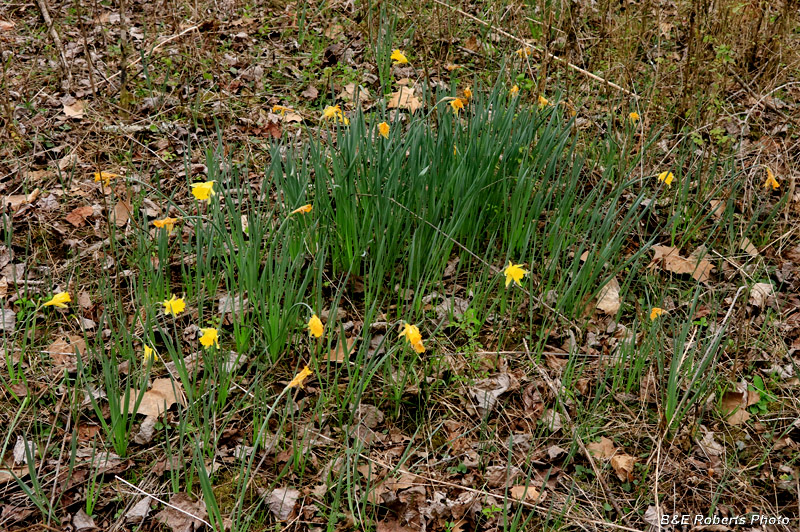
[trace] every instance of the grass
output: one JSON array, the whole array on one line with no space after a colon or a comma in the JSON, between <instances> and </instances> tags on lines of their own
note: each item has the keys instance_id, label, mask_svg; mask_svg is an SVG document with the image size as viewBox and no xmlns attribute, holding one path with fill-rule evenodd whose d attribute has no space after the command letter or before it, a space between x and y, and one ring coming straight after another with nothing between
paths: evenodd
<instances>
[{"instance_id":1,"label":"grass","mask_svg":"<svg viewBox=\"0 0 800 532\"><path fill-rule=\"evenodd\" d=\"M105 527L120 528L144 492L155 498L144 526L172 528L175 518L155 511L178 505L214 530L323 529L490 529L643 528L665 513L744 514L754 507L792 518L796 390L771 367L797 369L790 354L792 278L780 251L795 244L793 199L788 185L774 191L763 186L763 161L721 123L740 112L728 88L744 58L755 63L791 42L789 13L758 5L762 25L734 33L736 6L720 3L721 22L714 23L700 2L682 2L666 26L648 1L623 12L607 1L590 12L577 5L476 4L476 50L458 28L459 12L437 4L362 4L349 14L304 1L243 37L209 40L198 23L196 48L182 41L146 53L128 75L126 113L133 117L144 98L157 99L149 124L165 118L187 127L171 136L148 130L95 154L93 170L121 169L110 187L95 186L79 166L65 166L42 182L22 182L18 190L91 198L99 213L71 232L101 239L88 255L14 213L3 226L5 246L40 274L41 284L9 279L17 327L4 335L0 419L10 428L1 440L0 528L67 524L79 508ZM501 28L645 96L624 99L545 56L523 58L491 28ZM374 99L362 108L344 104L349 123L316 119L347 82L369 85ZM331 66L333 23L340 23L376 79L368 84L354 67ZM298 127L279 121L279 138L254 134L260 110L277 103L294 106L306 118ZM715 269L708 281L653 260L653 245L670 246L691 261L706 260ZM414 114L386 108L399 76L416 79L423 108ZM279 56L258 78L233 58L248 39ZM775 88L793 75L769 58L748 89L791 98ZM776 287L776 305L762 308L750 299L760 281ZM726 417L730 394L740 394L749 420L736 424ZM206 201L193 198L190 185L213 180L215 193ZM58 203L51 225L61 230L76 204ZM399 335L405 323L418 326L424 352ZM59 291L73 295L67 311L41 305ZM66 332L86 343L83 352L72 339L62 353L47 346ZM510 262L531 271L509 286L503 272ZM314 82L321 96L309 107L297 94ZM683 15L691 19L683 44L670 36ZM449 104L469 86L474 94L458 114ZM392 49L405 49L413 67L391 65ZM325 325L321 338L309 334L308 321L317 314ZM241 5L239 25L247 28L257 8ZM200 340L209 328L219 332L219 345L204 346ZM187 308L169 315L163 303L174 296ZM443 81L442 63L462 63ZM152 225L168 216L176 218L174 229ZM741 37L779 29L772 39ZM760 115L751 127L767 130L769 121ZM86 142L103 142L99 125ZM685 64L670 58L677 49L686 54ZM600 36L587 48L578 36ZM614 456L597 449L608 438ZM202 502L185 507L183 493ZM292 379L310 368L302 386ZM656 176L672 171L671 186ZM772 74L781 81L758 84Z\"/></svg>"}]
</instances>

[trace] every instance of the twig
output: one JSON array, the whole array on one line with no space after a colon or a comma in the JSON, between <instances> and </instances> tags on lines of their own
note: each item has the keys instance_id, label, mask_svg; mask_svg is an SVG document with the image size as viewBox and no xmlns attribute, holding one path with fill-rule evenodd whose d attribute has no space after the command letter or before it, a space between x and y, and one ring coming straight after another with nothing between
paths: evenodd
<instances>
[{"instance_id":1,"label":"twig","mask_svg":"<svg viewBox=\"0 0 800 532\"><path fill-rule=\"evenodd\" d=\"M495 31L505 36L554 60L561 63L574 70L596 81L601 82L638 100L640 96L606 79L596 75L564 59L549 52L545 51L534 45L528 43L524 40L514 35L499 28L495 27ZM488 23L456 7L443 2L440 0L434 0L434 2L451 9L466 17L487 27L491 27Z\"/></svg>"},{"instance_id":2,"label":"twig","mask_svg":"<svg viewBox=\"0 0 800 532\"><path fill-rule=\"evenodd\" d=\"M71 90L73 83L71 72L68 66L64 49L62 42L51 17L45 0L36 0L37 5L42 15L44 21L47 26L55 46L59 54L59 56L67 81L69 90Z\"/></svg>"},{"instance_id":3,"label":"twig","mask_svg":"<svg viewBox=\"0 0 800 532\"><path fill-rule=\"evenodd\" d=\"M566 420L566 424L570 426L573 438L578 444L582 452L590 464L600 485L606 499L611 504L626 526L630 527L631 525L628 520L626 514L622 512L621 507L606 483L591 454L586 447L581 437L571 419L561 398L558 390L550 377L533 359L530 355L530 351L526 339L523 339L523 344L533 366L537 370L553 393L560 408L562 414Z\"/></svg>"},{"instance_id":4,"label":"twig","mask_svg":"<svg viewBox=\"0 0 800 532\"><path fill-rule=\"evenodd\" d=\"M158 502L177 511L190 517L193 519L201 522L208 527L209 530L214 530L214 527L208 522L199 517L192 514L180 508L160 499L154 495L147 492L128 482L117 475L115 475L115 479L134 489L138 492L149 497Z\"/></svg>"}]
</instances>

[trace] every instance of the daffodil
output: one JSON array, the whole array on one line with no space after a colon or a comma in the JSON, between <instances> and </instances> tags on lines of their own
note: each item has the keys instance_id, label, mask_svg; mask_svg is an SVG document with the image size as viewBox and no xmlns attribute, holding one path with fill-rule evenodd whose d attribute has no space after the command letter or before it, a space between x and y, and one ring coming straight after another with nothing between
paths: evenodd
<instances>
[{"instance_id":1,"label":"daffodil","mask_svg":"<svg viewBox=\"0 0 800 532\"><path fill-rule=\"evenodd\" d=\"M526 57L531 55L532 51L530 47L524 47L517 50L516 53L519 57Z\"/></svg>"},{"instance_id":2,"label":"daffodil","mask_svg":"<svg viewBox=\"0 0 800 532\"><path fill-rule=\"evenodd\" d=\"M218 337L218 330L215 328L201 328L202 335L199 339L200 342L204 347L209 348L213 345L219 348Z\"/></svg>"},{"instance_id":3,"label":"daffodil","mask_svg":"<svg viewBox=\"0 0 800 532\"><path fill-rule=\"evenodd\" d=\"M198 200L203 201L210 201L211 196L215 195L214 187L215 181L213 180L211 181L191 184L192 192L193 196Z\"/></svg>"},{"instance_id":4,"label":"daffodil","mask_svg":"<svg viewBox=\"0 0 800 532\"><path fill-rule=\"evenodd\" d=\"M323 324L320 319L316 314L312 314L312 315L307 324L309 334L319 339L323 334L324 329Z\"/></svg>"},{"instance_id":5,"label":"daffodil","mask_svg":"<svg viewBox=\"0 0 800 532\"><path fill-rule=\"evenodd\" d=\"M290 216L299 213L310 213L314 207L310 204L306 204L293 210L290 214Z\"/></svg>"},{"instance_id":6,"label":"daffodil","mask_svg":"<svg viewBox=\"0 0 800 532\"><path fill-rule=\"evenodd\" d=\"M519 88L517 84L513 85L509 91L509 94L512 96L516 96L519 92Z\"/></svg>"},{"instance_id":7,"label":"daffodil","mask_svg":"<svg viewBox=\"0 0 800 532\"><path fill-rule=\"evenodd\" d=\"M167 218L155 220L152 222L155 227L160 229L162 228L166 228L168 233L171 233L174 227L178 220L177 218L167 217Z\"/></svg>"},{"instance_id":8,"label":"daffodil","mask_svg":"<svg viewBox=\"0 0 800 532\"><path fill-rule=\"evenodd\" d=\"M458 111L464 108L464 103L462 99L458 98L454 98L450 103L454 113L458 114Z\"/></svg>"},{"instance_id":9,"label":"daffodil","mask_svg":"<svg viewBox=\"0 0 800 532\"><path fill-rule=\"evenodd\" d=\"M381 136L388 139L390 130L390 125L385 122L381 122L378 126L378 130Z\"/></svg>"},{"instance_id":10,"label":"daffodil","mask_svg":"<svg viewBox=\"0 0 800 532\"><path fill-rule=\"evenodd\" d=\"M104 186L108 187L112 178L117 178L120 176L114 173L101 171L102 172L94 172L94 182L98 182L102 181Z\"/></svg>"},{"instance_id":11,"label":"daffodil","mask_svg":"<svg viewBox=\"0 0 800 532\"><path fill-rule=\"evenodd\" d=\"M670 186L674 179L674 174L671 172L666 171L661 173L658 176L658 181L664 182L665 183L669 186Z\"/></svg>"},{"instance_id":12,"label":"daffodil","mask_svg":"<svg viewBox=\"0 0 800 532\"><path fill-rule=\"evenodd\" d=\"M470 99L472 98L473 94L470 88L468 87L464 89L464 94L465 98Z\"/></svg>"},{"instance_id":13,"label":"daffodil","mask_svg":"<svg viewBox=\"0 0 800 532\"><path fill-rule=\"evenodd\" d=\"M323 110L322 118L328 120L332 120L341 122L348 126L349 120L343 113L340 106L338 104L334 106L328 106Z\"/></svg>"},{"instance_id":14,"label":"daffodil","mask_svg":"<svg viewBox=\"0 0 800 532\"><path fill-rule=\"evenodd\" d=\"M538 99L538 105L540 109L541 109L551 104L550 103L546 98L539 94Z\"/></svg>"},{"instance_id":15,"label":"daffodil","mask_svg":"<svg viewBox=\"0 0 800 532\"><path fill-rule=\"evenodd\" d=\"M167 315L171 314L174 316L176 316L184 311L186 306L183 298L178 298L174 295L172 295L171 299L162 301L164 308L164 313Z\"/></svg>"},{"instance_id":16,"label":"daffodil","mask_svg":"<svg viewBox=\"0 0 800 532\"><path fill-rule=\"evenodd\" d=\"M663 309L657 307L653 307L651 310L650 315L650 320L653 321L655 320L663 314Z\"/></svg>"},{"instance_id":17,"label":"daffodil","mask_svg":"<svg viewBox=\"0 0 800 532\"><path fill-rule=\"evenodd\" d=\"M771 186L773 190L778 189L780 185L773 173L769 167L765 167L767 175L766 180L763 187L768 188Z\"/></svg>"},{"instance_id":18,"label":"daffodil","mask_svg":"<svg viewBox=\"0 0 800 532\"><path fill-rule=\"evenodd\" d=\"M154 361L158 360L158 357L154 349L150 348L147 344L144 344L144 358L145 362L147 362L151 359Z\"/></svg>"},{"instance_id":19,"label":"daffodil","mask_svg":"<svg viewBox=\"0 0 800 532\"><path fill-rule=\"evenodd\" d=\"M403 331L399 332L399 337L405 337L405 338L417 353L423 353L425 350L420 332L417 326L405 323L403 326Z\"/></svg>"},{"instance_id":20,"label":"daffodil","mask_svg":"<svg viewBox=\"0 0 800 532\"><path fill-rule=\"evenodd\" d=\"M313 373L307 365L290 381L286 388L302 387L304 380Z\"/></svg>"},{"instance_id":21,"label":"daffodil","mask_svg":"<svg viewBox=\"0 0 800 532\"><path fill-rule=\"evenodd\" d=\"M512 281L521 287L521 281L524 276L529 273L529 272L521 267L525 264L513 264L510 260L508 264L504 271L505 278L505 286L508 287Z\"/></svg>"},{"instance_id":22,"label":"daffodil","mask_svg":"<svg viewBox=\"0 0 800 532\"><path fill-rule=\"evenodd\" d=\"M635 123L639 121L640 119L640 115L636 112L634 111L629 114L629 118L632 123Z\"/></svg>"},{"instance_id":23,"label":"daffodil","mask_svg":"<svg viewBox=\"0 0 800 532\"><path fill-rule=\"evenodd\" d=\"M408 64L408 59L400 49L394 49L391 55L390 59L394 61L393 65Z\"/></svg>"},{"instance_id":24,"label":"daffodil","mask_svg":"<svg viewBox=\"0 0 800 532\"><path fill-rule=\"evenodd\" d=\"M291 112L292 110L291 108L281 105L275 104L272 108L272 112L275 113L279 113L283 115L287 112Z\"/></svg>"},{"instance_id":25,"label":"daffodil","mask_svg":"<svg viewBox=\"0 0 800 532\"><path fill-rule=\"evenodd\" d=\"M71 298L68 292L61 292L56 294L48 301L43 304L43 307L52 306L63 308L68 308L66 304L67 303L71 302Z\"/></svg>"}]
</instances>

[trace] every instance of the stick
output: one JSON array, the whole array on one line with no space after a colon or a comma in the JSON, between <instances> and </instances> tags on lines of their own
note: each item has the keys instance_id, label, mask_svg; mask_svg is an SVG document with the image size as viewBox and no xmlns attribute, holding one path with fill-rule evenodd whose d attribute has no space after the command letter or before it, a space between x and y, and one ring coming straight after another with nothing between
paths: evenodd
<instances>
[{"instance_id":1,"label":"stick","mask_svg":"<svg viewBox=\"0 0 800 532\"><path fill-rule=\"evenodd\" d=\"M36 1L45 23L48 27L49 32L58 51L63 70L66 76L69 90L71 90L73 82L71 72L68 66L62 42L59 35L49 14L49 11L45 0L36 0Z\"/></svg>"}]
</instances>

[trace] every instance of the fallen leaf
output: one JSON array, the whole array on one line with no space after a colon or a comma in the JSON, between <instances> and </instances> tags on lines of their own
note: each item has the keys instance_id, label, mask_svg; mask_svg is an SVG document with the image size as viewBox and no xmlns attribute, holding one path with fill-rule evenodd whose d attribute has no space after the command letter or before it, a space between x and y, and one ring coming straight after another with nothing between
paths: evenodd
<instances>
[{"instance_id":1,"label":"fallen leaf","mask_svg":"<svg viewBox=\"0 0 800 532\"><path fill-rule=\"evenodd\" d=\"M744 423L750 418L750 414L746 411L747 404L748 392L734 391L727 391L722 396L720 400L719 410L729 424L734 425L740 425Z\"/></svg>"},{"instance_id":2,"label":"fallen leaf","mask_svg":"<svg viewBox=\"0 0 800 532\"><path fill-rule=\"evenodd\" d=\"M7 207L13 212L15 212L25 205L33 203L38 197L41 189L37 188L28 194L10 195L3 197L2 204L3 208Z\"/></svg>"},{"instance_id":3,"label":"fallen leaf","mask_svg":"<svg viewBox=\"0 0 800 532\"><path fill-rule=\"evenodd\" d=\"M415 532L416 529L401 525L399 521L395 519L390 519L392 520L378 522L376 526L376 532Z\"/></svg>"},{"instance_id":4,"label":"fallen leaf","mask_svg":"<svg viewBox=\"0 0 800 532\"><path fill-rule=\"evenodd\" d=\"M593 456L604 459L609 459L615 455L617 451L613 443L613 441L605 437L601 437L599 441L590 443L586 447Z\"/></svg>"},{"instance_id":5,"label":"fallen leaf","mask_svg":"<svg viewBox=\"0 0 800 532\"><path fill-rule=\"evenodd\" d=\"M749 304L759 308L763 308L766 302L769 297L774 297L774 289L771 283L755 283L751 288L749 298Z\"/></svg>"},{"instance_id":6,"label":"fallen leaf","mask_svg":"<svg viewBox=\"0 0 800 532\"><path fill-rule=\"evenodd\" d=\"M620 300L620 285L615 275L603 288L600 292L596 306L596 308L609 315L615 315L619 310L621 305Z\"/></svg>"},{"instance_id":7,"label":"fallen leaf","mask_svg":"<svg viewBox=\"0 0 800 532\"><path fill-rule=\"evenodd\" d=\"M11 31L15 26L16 25L12 22L3 20L0 20L0 31Z\"/></svg>"},{"instance_id":8,"label":"fallen leaf","mask_svg":"<svg viewBox=\"0 0 800 532\"><path fill-rule=\"evenodd\" d=\"M473 387L470 387L469 391L477 406L478 410L481 415L485 415L494 410L500 396L511 388L511 377L506 372L492 377L477 381Z\"/></svg>"},{"instance_id":9,"label":"fallen leaf","mask_svg":"<svg viewBox=\"0 0 800 532\"><path fill-rule=\"evenodd\" d=\"M511 497L519 501L523 501L526 500L531 501L535 501L539 499L541 493L536 489L530 486L521 485L517 485L510 488L510 493Z\"/></svg>"},{"instance_id":10,"label":"fallen leaf","mask_svg":"<svg viewBox=\"0 0 800 532\"><path fill-rule=\"evenodd\" d=\"M68 118L81 119L84 117L84 103L80 100L75 100L71 105L63 104L63 112Z\"/></svg>"},{"instance_id":11,"label":"fallen leaf","mask_svg":"<svg viewBox=\"0 0 800 532\"><path fill-rule=\"evenodd\" d=\"M421 100L414 96L414 89L407 87L401 87L398 91L392 94L386 108L392 109L395 108L410 110L413 115L422 105Z\"/></svg>"},{"instance_id":12,"label":"fallen leaf","mask_svg":"<svg viewBox=\"0 0 800 532\"><path fill-rule=\"evenodd\" d=\"M81 532L89 530L97 529L96 525L91 517L85 513L85 512L81 507L72 519L72 524L74 532Z\"/></svg>"},{"instance_id":13,"label":"fallen leaf","mask_svg":"<svg viewBox=\"0 0 800 532\"><path fill-rule=\"evenodd\" d=\"M146 496L138 502L125 514L124 519L127 524L137 524L142 523L149 513L150 511L150 504L152 501L152 497Z\"/></svg>"},{"instance_id":14,"label":"fallen leaf","mask_svg":"<svg viewBox=\"0 0 800 532\"><path fill-rule=\"evenodd\" d=\"M89 206L83 206L75 209L69 213L66 217L66 221L76 227L80 227L84 225L86 219L92 215L94 211L93 207Z\"/></svg>"},{"instance_id":15,"label":"fallen leaf","mask_svg":"<svg viewBox=\"0 0 800 532\"><path fill-rule=\"evenodd\" d=\"M78 365L77 356L80 355L86 364L86 344L85 340L82 336L74 335L60 336L46 349L42 352L48 354L54 366L61 370L65 370L69 372L76 372Z\"/></svg>"},{"instance_id":16,"label":"fallen leaf","mask_svg":"<svg viewBox=\"0 0 800 532\"><path fill-rule=\"evenodd\" d=\"M559 430L563 427L560 414L552 409L547 409L543 414L540 419L542 422L550 431L555 432Z\"/></svg>"},{"instance_id":17,"label":"fallen leaf","mask_svg":"<svg viewBox=\"0 0 800 532\"><path fill-rule=\"evenodd\" d=\"M681 257L677 248L670 246L654 245L652 248L655 254L650 264L651 267L655 266L659 266L668 271L679 274L689 274L698 281L703 282L710 280L710 275L714 268L712 264L708 261L691 256L689 258Z\"/></svg>"},{"instance_id":18,"label":"fallen leaf","mask_svg":"<svg viewBox=\"0 0 800 532\"><path fill-rule=\"evenodd\" d=\"M132 211L132 207L130 202L126 200L119 200L115 205L113 211L112 219L117 227L124 227L128 222Z\"/></svg>"},{"instance_id":19,"label":"fallen leaf","mask_svg":"<svg viewBox=\"0 0 800 532\"><path fill-rule=\"evenodd\" d=\"M207 517L207 513L205 505L202 501L195 501L188 495L184 493L177 493L169 499L169 504L184 511L183 512L170 507L166 507L160 512L155 517L158 521L167 526L174 532L192 532L199 530L203 527L203 522Z\"/></svg>"},{"instance_id":20,"label":"fallen leaf","mask_svg":"<svg viewBox=\"0 0 800 532\"><path fill-rule=\"evenodd\" d=\"M708 431L698 443L700 450L707 456L711 457L721 455L724 451L724 447L715 440L713 431Z\"/></svg>"},{"instance_id":21,"label":"fallen leaf","mask_svg":"<svg viewBox=\"0 0 800 532\"><path fill-rule=\"evenodd\" d=\"M35 442L31 440L25 440L21 435L17 435L17 440L13 449L13 461L16 466L28 464L28 456L35 458L37 453L37 447ZM27 450L25 449L27 444Z\"/></svg>"},{"instance_id":22,"label":"fallen leaf","mask_svg":"<svg viewBox=\"0 0 800 532\"><path fill-rule=\"evenodd\" d=\"M16 324L16 313L11 309L0 309L0 331L8 333L14 332ZM6 297L7 293L7 282L4 276L0 281L0 297Z\"/></svg>"},{"instance_id":23,"label":"fallen leaf","mask_svg":"<svg viewBox=\"0 0 800 532\"><path fill-rule=\"evenodd\" d=\"M330 351L326 359L329 362L342 363L349 359L349 355L353 352L353 347L356 341L356 337L348 338L343 342L340 334L339 341L335 348Z\"/></svg>"},{"instance_id":24,"label":"fallen leaf","mask_svg":"<svg viewBox=\"0 0 800 532\"><path fill-rule=\"evenodd\" d=\"M278 488L271 491L264 497L270 510L278 521L286 521L292 513L300 494L299 490L292 488Z\"/></svg>"},{"instance_id":25,"label":"fallen leaf","mask_svg":"<svg viewBox=\"0 0 800 532\"><path fill-rule=\"evenodd\" d=\"M636 461L635 457L625 454L616 454L611 459L611 465L620 480L624 482L633 480L633 475L634 465Z\"/></svg>"},{"instance_id":26,"label":"fallen leaf","mask_svg":"<svg viewBox=\"0 0 800 532\"><path fill-rule=\"evenodd\" d=\"M313 100L317 98L319 94L319 91L313 85L309 85L301 94L303 97L309 100Z\"/></svg>"},{"instance_id":27,"label":"fallen leaf","mask_svg":"<svg viewBox=\"0 0 800 532\"><path fill-rule=\"evenodd\" d=\"M134 437L134 442L140 445L149 443L153 438L155 431L155 427L157 420L157 416L148 416L141 424L138 432Z\"/></svg>"},{"instance_id":28,"label":"fallen leaf","mask_svg":"<svg viewBox=\"0 0 800 532\"><path fill-rule=\"evenodd\" d=\"M177 402L183 403L182 398L179 402L176 392L180 389L179 383L175 383L173 389L173 383L171 379L167 378L155 379L151 388L144 393L141 401L134 413L149 416L158 416ZM130 393L129 404L129 408L132 409L137 399L137 391L133 388ZM122 396L120 400L124 403L126 397Z\"/></svg>"},{"instance_id":29,"label":"fallen leaf","mask_svg":"<svg viewBox=\"0 0 800 532\"><path fill-rule=\"evenodd\" d=\"M758 250L747 237L744 237L740 243L740 249L744 251L752 257L756 257L760 254Z\"/></svg>"},{"instance_id":30,"label":"fallen leaf","mask_svg":"<svg viewBox=\"0 0 800 532\"><path fill-rule=\"evenodd\" d=\"M349 102L360 104L370 100L371 96L368 89L354 83L350 83L344 86L342 91L338 96L339 99Z\"/></svg>"}]
</instances>

